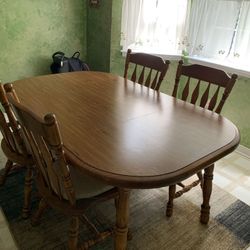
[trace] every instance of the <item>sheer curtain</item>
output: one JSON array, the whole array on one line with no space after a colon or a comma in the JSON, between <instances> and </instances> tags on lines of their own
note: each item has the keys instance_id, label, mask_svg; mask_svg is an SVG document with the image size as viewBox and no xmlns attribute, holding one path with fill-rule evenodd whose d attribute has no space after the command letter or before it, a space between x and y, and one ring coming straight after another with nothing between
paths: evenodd
<instances>
[{"instance_id":1,"label":"sheer curtain","mask_svg":"<svg viewBox=\"0 0 250 250\"><path fill-rule=\"evenodd\" d=\"M128 47L134 50L149 51L152 53L168 54L169 53L177 53L180 49L180 45L183 39L186 18L190 0L123 0L122 25L121 32L122 30L121 44L124 51L126 51Z\"/></svg>"},{"instance_id":2,"label":"sheer curtain","mask_svg":"<svg viewBox=\"0 0 250 250\"><path fill-rule=\"evenodd\" d=\"M136 39L138 31L138 26L141 14L142 14L142 6L143 0L123 0L122 14L121 33L121 45L123 49L124 50L128 50L127 49L131 44L135 44Z\"/></svg>"},{"instance_id":3,"label":"sheer curtain","mask_svg":"<svg viewBox=\"0 0 250 250\"><path fill-rule=\"evenodd\" d=\"M233 61L239 65L246 66L248 67L248 70L250 70L250 2L249 0L247 1L242 1L239 16L239 21L235 37L235 41L233 45L232 51L230 55L230 60Z\"/></svg>"},{"instance_id":4,"label":"sheer curtain","mask_svg":"<svg viewBox=\"0 0 250 250\"><path fill-rule=\"evenodd\" d=\"M190 17L189 22L186 23L186 43L184 44L184 48L190 56L209 59L213 59L221 61L226 64L237 64L246 65L250 57L250 1L240 0L193 0L190 12Z\"/></svg>"}]
</instances>

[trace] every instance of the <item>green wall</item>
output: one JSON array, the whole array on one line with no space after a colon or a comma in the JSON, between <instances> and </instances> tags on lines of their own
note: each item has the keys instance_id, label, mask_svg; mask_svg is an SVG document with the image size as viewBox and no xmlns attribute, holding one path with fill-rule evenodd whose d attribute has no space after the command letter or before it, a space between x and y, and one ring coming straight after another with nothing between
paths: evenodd
<instances>
[{"instance_id":1,"label":"green wall","mask_svg":"<svg viewBox=\"0 0 250 250\"><path fill-rule=\"evenodd\" d=\"M124 64L125 60L123 56L122 58L121 52L120 39L121 25L122 5L122 0L115 0L114 2L113 0L112 17L112 22L111 37L110 66L110 71L120 75L123 75Z\"/></svg>"},{"instance_id":2,"label":"green wall","mask_svg":"<svg viewBox=\"0 0 250 250\"><path fill-rule=\"evenodd\" d=\"M112 4L112 0L103 0L98 8L88 7L87 12L87 61L89 65L92 70L106 71L106 72L110 71L110 54L111 32L111 26Z\"/></svg>"},{"instance_id":3,"label":"green wall","mask_svg":"<svg viewBox=\"0 0 250 250\"><path fill-rule=\"evenodd\" d=\"M223 108L222 114L235 123L239 129L241 133L241 144L246 147L250 148L250 79L248 78L239 77L231 94L227 101L227 102Z\"/></svg>"},{"instance_id":4,"label":"green wall","mask_svg":"<svg viewBox=\"0 0 250 250\"><path fill-rule=\"evenodd\" d=\"M81 51L82 58L86 58L86 15L87 13L85 0L41 0L37 1L31 0L0 0L0 80L3 82L11 81L32 76L50 73L49 67L51 63L51 56L55 51L60 50L70 55L77 50Z\"/></svg>"}]
</instances>

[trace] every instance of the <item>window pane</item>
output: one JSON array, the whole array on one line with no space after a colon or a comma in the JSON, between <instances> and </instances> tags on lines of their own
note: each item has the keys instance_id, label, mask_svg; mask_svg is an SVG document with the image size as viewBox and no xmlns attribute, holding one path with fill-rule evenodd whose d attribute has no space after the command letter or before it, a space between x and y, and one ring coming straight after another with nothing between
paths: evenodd
<instances>
[{"instance_id":1,"label":"window pane","mask_svg":"<svg viewBox=\"0 0 250 250\"><path fill-rule=\"evenodd\" d=\"M127 50L126 45L133 49L148 51L152 53L170 53L168 52L176 53L179 47L178 44L182 39L188 4L189 0L131 0L133 1L124 0L123 5L123 14L124 20L122 23L122 31L124 35L122 44L124 49ZM133 11L135 3L137 3L137 12ZM125 15L127 24L125 28ZM133 25L129 25L130 22Z\"/></svg>"}]
</instances>

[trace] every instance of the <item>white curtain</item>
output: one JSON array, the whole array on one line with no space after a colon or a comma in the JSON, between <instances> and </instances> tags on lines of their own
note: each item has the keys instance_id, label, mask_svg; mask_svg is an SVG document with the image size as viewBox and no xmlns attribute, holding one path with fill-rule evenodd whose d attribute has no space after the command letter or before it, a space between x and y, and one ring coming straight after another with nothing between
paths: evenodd
<instances>
[{"instance_id":1,"label":"white curtain","mask_svg":"<svg viewBox=\"0 0 250 250\"><path fill-rule=\"evenodd\" d=\"M239 17L239 22L237 30L235 37L235 41L229 59L234 62L240 66L242 65L242 66L246 65L249 71L250 67L250 2L249 0L247 1L242 1L241 6L241 10Z\"/></svg>"},{"instance_id":2,"label":"white curtain","mask_svg":"<svg viewBox=\"0 0 250 250\"><path fill-rule=\"evenodd\" d=\"M236 65L242 68L249 67L250 53L250 0L123 0L122 23L122 29L121 45L124 52L129 48L135 51L143 51L158 54L182 54L210 60L223 61L223 64Z\"/></svg>"},{"instance_id":3,"label":"white curtain","mask_svg":"<svg viewBox=\"0 0 250 250\"><path fill-rule=\"evenodd\" d=\"M122 25L121 29L122 33L121 44L124 51L126 51L128 47L137 50L149 51L152 53L176 53L180 48L180 43L182 42L189 4L190 0L123 0Z\"/></svg>"},{"instance_id":4,"label":"white curtain","mask_svg":"<svg viewBox=\"0 0 250 250\"><path fill-rule=\"evenodd\" d=\"M143 0L123 0L122 14L121 33L121 45L124 50L128 50L127 49L130 45L135 43L137 34L138 32L138 25L141 14L142 4Z\"/></svg>"},{"instance_id":5,"label":"white curtain","mask_svg":"<svg viewBox=\"0 0 250 250\"><path fill-rule=\"evenodd\" d=\"M250 57L250 0L244 0L193 0L190 12L190 18L188 23L186 23L186 41L184 48L190 56L195 56L204 58L222 60L226 63L238 63L245 64Z\"/></svg>"}]
</instances>

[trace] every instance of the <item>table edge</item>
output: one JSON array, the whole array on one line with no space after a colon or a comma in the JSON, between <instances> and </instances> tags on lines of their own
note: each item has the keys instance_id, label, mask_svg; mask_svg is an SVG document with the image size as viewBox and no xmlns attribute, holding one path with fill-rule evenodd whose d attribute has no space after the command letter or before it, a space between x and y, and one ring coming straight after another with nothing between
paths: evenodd
<instances>
[{"instance_id":1,"label":"table edge","mask_svg":"<svg viewBox=\"0 0 250 250\"><path fill-rule=\"evenodd\" d=\"M142 176L138 177L136 176L120 175L100 170L93 166L79 159L79 158L66 148L65 149L66 156L72 165L85 173L101 180L105 182L110 185L119 187L136 189L153 188L157 188L171 185L182 181L198 172L198 171L203 169L214 163L218 160L222 158L232 152L236 149L240 142L240 134L238 128L232 123L235 129L235 138L226 145L222 147L208 155L177 171L166 174L155 176Z\"/></svg>"}]
</instances>

